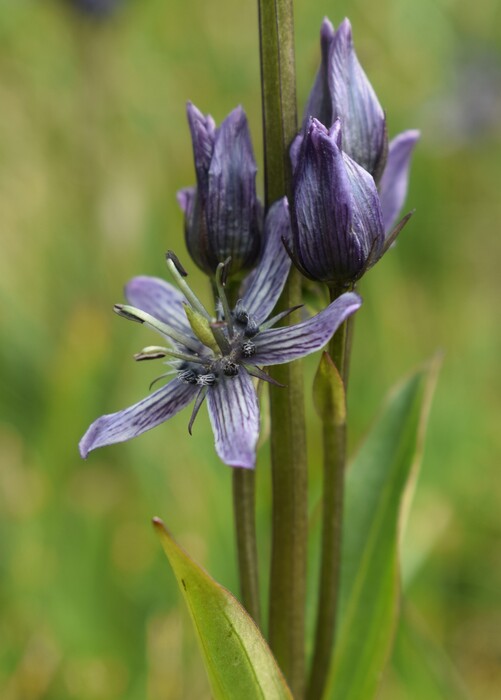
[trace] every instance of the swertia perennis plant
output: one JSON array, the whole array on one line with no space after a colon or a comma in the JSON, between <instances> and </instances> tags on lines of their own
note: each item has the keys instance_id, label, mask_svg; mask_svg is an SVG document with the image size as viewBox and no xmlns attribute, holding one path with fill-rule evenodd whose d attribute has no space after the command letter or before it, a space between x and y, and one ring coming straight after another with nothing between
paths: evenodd
<instances>
[{"instance_id":1,"label":"swertia perennis plant","mask_svg":"<svg viewBox=\"0 0 501 700\"><path fill-rule=\"evenodd\" d=\"M127 303L114 306L118 315L145 325L162 336L163 344L147 346L135 356L136 361L159 360L167 367L152 384L164 384L133 406L94 420L79 444L82 458L96 448L129 440L162 423L193 402L188 432L206 400L218 457L232 469L234 514L242 606L181 551L158 518L154 523L192 615L215 698L225 700L292 698L314 700L371 700L376 695L391 648L398 611L398 552L402 505L419 446L427 385L425 371L416 374L397 391L348 474L346 470L346 392L355 311L362 305L355 288L361 278L388 251L411 214L397 222L406 197L411 155L420 133L409 129L388 142L386 115L355 53L350 22L346 18L337 29L325 18L320 29L321 61L300 129L297 125L293 43L292 0L258 0L265 156L264 208L256 191L256 165L246 113L238 106L219 125L189 102L187 109L197 183L178 192L178 202L183 212L186 247L194 263L208 278L213 298L210 306L194 295L178 258L169 251L166 265L177 287L155 277L137 276L124 287ZM312 387L313 400L321 425L323 459L322 524L314 639L306 639L306 601L309 467L305 445L304 380L299 359L325 347ZM268 645L261 636L259 562L255 522L255 469L260 420L257 382L267 382L270 389L272 491ZM313 294L323 310L313 315L304 307Z\"/></svg>"}]
</instances>

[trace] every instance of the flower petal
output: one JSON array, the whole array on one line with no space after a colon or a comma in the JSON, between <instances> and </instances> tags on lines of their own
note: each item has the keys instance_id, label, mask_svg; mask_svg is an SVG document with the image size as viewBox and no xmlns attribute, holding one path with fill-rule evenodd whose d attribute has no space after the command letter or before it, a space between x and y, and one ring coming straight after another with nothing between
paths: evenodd
<instances>
[{"instance_id":1,"label":"flower petal","mask_svg":"<svg viewBox=\"0 0 501 700\"><path fill-rule=\"evenodd\" d=\"M256 394L251 377L241 366L238 376L231 378L222 377L216 385L210 388L207 399L210 419L214 433L216 451L223 462L229 466L247 468L254 468L256 456L256 446L259 430L259 408Z\"/></svg>"},{"instance_id":2,"label":"flower petal","mask_svg":"<svg viewBox=\"0 0 501 700\"><path fill-rule=\"evenodd\" d=\"M223 262L227 257L231 257L231 270L233 274L243 269L249 269L256 263L261 247L260 210L257 199L255 181L257 171L247 119L243 109L239 106L228 115L216 132L213 152L208 173L208 188L206 206L207 225L210 250L214 259L213 271L219 262Z\"/></svg>"},{"instance_id":3,"label":"flower petal","mask_svg":"<svg viewBox=\"0 0 501 700\"><path fill-rule=\"evenodd\" d=\"M116 413L104 415L93 422L79 443L80 455L85 459L91 450L108 445L123 442L133 438L169 419L192 401L199 387L175 379L143 400L132 406Z\"/></svg>"},{"instance_id":4,"label":"flower petal","mask_svg":"<svg viewBox=\"0 0 501 700\"><path fill-rule=\"evenodd\" d=\"M258 324L264 321L269 315L276 304L285 284L291 263L290 259L283 244L282 239L291 240L289 209L286 197L272 204L265 221L264 230L265 244L259 264L244 283L246 288L242 298L242 304L246 311L253 316Z\"/></svg>"},{"instance_id":5,"label":"flower petal","mask_svg":"<svg viewBox=\"0 0 501 700\"><path fill-rule=\"evenodd\" d=\"M399 134L390 142L389 147L387 163L380 182L379 191L385 231L387 235L390 233L397 219L406 197L408 185L410 161L413 150L420 136L420 132L416 130L408 130Z\"/></svg>"},{"instance_id":6,"label":"flower petal","mask_svg":"<svg viewBox=\"0 0 501 700\"><path fill-rule=\"evenodd\" d=\"M205 115L190 102L187 102L187 116L192 139L195 167L198 185L202 192L205 192L207 187L207 175L214 147L215 135L216 128L215 123L211 115Z\"/></svg>"},{"instance_id":7,"label":"flower petal","mask_svg":"<svg viewBox=\"0 0 501 700\"><path fill-rule=\"evenodd\" d=\"M185 313L183 305L186 301L185 297L174 287L162 279L148 276L138 276L131 279L125 287L125 296L131 305L150 314L157 319L179 331L192 336L193 334Z\"/></svg>"},{"instance_id":8,"label":"flower petal","mask_svg":"<svg viewBox=\"0 0 501 700\"><path fill-rule=\"evenodd\" d=\"M313 87L310 93L307 104L305 108L303 120L303 128L306 129L309 122L309 117L315 117L329 128L333 122L332 113L332 107L328 83L329 61L330 48L334 39L335 33L332 23L325 17L322 23L320 33L321 55L321 64L318 70Z\"/></svg>"},{"instance_id":9,"label":"flower petal","mask_svg":"<svg viewBox=\"0 0 501 700\"><path fill-rule=\"evenodd\" d=\"M358 60L353 43L350 21L345 19L340 25L331 44L329 67L330 71L328 76L333 110L332 118L341 120L343 131L343 151L373 175L376 181L381 172L386 158L387 138L384 112L372 87Z\"/></svg>"},{"instance_id":10,"label":"flower petal","mask_svg":"<svg viewBox=\"0 0 501 700\"><path fill-rule=\"evenodd\" d=\"M361 298L356 293L350 292L342 295L321 312L312 318L298 324L282 328L267 330L259 334L255 339L256 352L252 359L253 364L266 366L285 363L305 356L323 347L330 339L342 322L359 308L362 302Z\"/></svg>"}]
</instances>

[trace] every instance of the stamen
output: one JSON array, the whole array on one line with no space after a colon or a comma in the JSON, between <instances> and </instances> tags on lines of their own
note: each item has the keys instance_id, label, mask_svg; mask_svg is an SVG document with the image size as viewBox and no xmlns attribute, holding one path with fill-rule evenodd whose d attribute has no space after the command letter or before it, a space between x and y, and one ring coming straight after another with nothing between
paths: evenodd
<instances>
[{"instance_id":1,"label":"stamen","mask_svg":"<svg viewBox=\"0 0 501 700\"><path fill-rule=\"evenodd\" d=\"M169 354L169 349L164 347L158 346L149 346L134 355L134 360L139 361L158 359L165 357Z\"/></svg>"},{"instance_id":2,"label":"stamen","mask_svg":"<svg viewBox=\"0 0 501 700\"><path fill-rule=\"evenodd\" d=\"M216 270L216 277L215 277L217 292L223 308L225 318L227 325L230 338L233 337L234 332L230 307L224 288L227 271L231 258L229 258L223 263L219 263Z\"/></svg>"},{"instance_id":3,"label":"stamen","mask_svg":"<svg viewBox=\"0 0 501 700\"><path fill-rule=\"evenodd\" d=\"M195 340L182 332L176 330L145 312L132 306L120 304L115 304L114 311L119 315L131 320L144 324L171 339L183 345L194 352L198 352L199 346Z\"/></svg>"},{"instance_id":4,"label":"stamen","mask_svg":"<svg viewBox=\"0 0 501 700\"><path fill-rule=\"evenodd\" d=\"M177 258L172 251L168 251L166 255L167 266L178 286L192 306L210 321L212 318L202 303L188 285L184 278L187 274Z\"/></svg>"},{"instance_id":5,"label":"stamen","mask_svg":"<svg viewBox=\"0 0 501 700\"><path fill-rule=\"evenodd\" d=\"M256 352L256 347L254 343L250 341L247 341L243 343L241 348L242 352L242 356L245 358L249 358L253 356Z\"/></svg>"},{"instance_id":6,"label":"stamen","mask_svg":"<svg viewBox=\"0 0 501 700\"><path fill-rule=\"evenodd\" d=\"M246 326L249 320L249 315L243 306L241 298L239 299L236 304L234 309L233 316L236 321L241 325Z\"/></svg>"},{"instance_id":7,"label":"stamen","mask_svg":"<svg viewBox=\"0 0 501 700\"><path fill-rule=\"evenodd\" d=\"M228 360L224 362L223 367L223 372L225 376L232 377L237 376L239 372L239 365L234 362Z\"/></svg>"},{"instance_id":8,"label":"stamen","mask_svg":"<svg viewBox=\"0 0 501 700\"><path fill-rule=\"evenodd\" d=\"M197 384L198 375L192 369L188 369L183 371L178 374L178 379L184 383L193 384Z\"/></svg>"},{"instance_id":9,"label":"stamen","mask_svg":"<svg viewBox=\"0 0 501 700\"><path fill-rule=\"evenodd\" d=\"M213 373L207 373L209 374L202 375L198 375L196 382L198 385L203 386L214 386L217 382L217 378L215 374Z\"/></svg>"}]
</instances>

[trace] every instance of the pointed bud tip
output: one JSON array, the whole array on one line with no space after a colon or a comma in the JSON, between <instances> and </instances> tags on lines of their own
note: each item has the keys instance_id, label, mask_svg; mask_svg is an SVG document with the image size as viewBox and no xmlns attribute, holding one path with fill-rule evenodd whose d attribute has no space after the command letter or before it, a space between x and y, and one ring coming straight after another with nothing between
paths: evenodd
<instances>
[{"instance_id":1,"label":"pointed bud tip","mask_svg":"<svg viewBox=\"0 0 501 700\"><path fill-rule=\"evenodd\" d=\"M321 41L328 41L332 40L335 34L334 26L328 17L324 16L321 26L321 30L320 33L321 37Z\"/></svg>"},{"instance_id":2,"label":"pointed bud tip","mask_svg":"<svg viewBox=\"0 0 501 700\"><path fill-rule=\"evenodd\" d=\"M152 524L156 530L165 530L165 526L161 518L155 515L152 519Z\"/></svg>"}]
</instances>

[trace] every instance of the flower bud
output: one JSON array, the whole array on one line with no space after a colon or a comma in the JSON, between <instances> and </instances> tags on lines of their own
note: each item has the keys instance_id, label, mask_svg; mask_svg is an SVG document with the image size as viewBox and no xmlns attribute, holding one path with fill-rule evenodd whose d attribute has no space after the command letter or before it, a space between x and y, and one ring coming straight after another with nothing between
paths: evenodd
<instances>
[{"instance_id":1,"label":"flower bud","mask_svg":"<svg viewBox=\"0 0 501 700\"><path fill-rule=\"evenodd\" d=\"M376 95L367 77L358 60L353 43L350 21L346 18L335 32L329 20L324 19L321 30L322 62L307 104L305 119L314 116L329 127L336 119L340 119L343 129L343 151L365 169L378 181L383 171L386 162L388 143L385 115Z\"/></svg>"},{"instance_id":2,"label":"flower bud","mask_svg":"<svg viewBox=\"0 0 501 700\"><path fill-rule=\"evenodd\" d=\"M380 201L373 177L341 150L341 125L338 119L329 130L313 117L300 145L293 179L292 246L291 256L298 268L309 278L339 287L348 286L358 279L382 255L385 241Z\"/></svg>"},{"instance_id":3,"label":"flower bud","mask_svg":"<svg viewBox=\"0 0 501 700\"><path fill-rule=\"evenodd\" d=\"M189 102L187 110L192 139L197 183L196 187L183 189L178 194L178 202L185 215L185 234L187 247L195 263L207 274L213 275L219 263L231 257L230 270L231 275L250 268L257 262L261 249L261 226L262 214L255 187L256 166L245 112L239 107L230 113L218 129L211 116L205 116Z\"/></svg>"}]
</instances>

